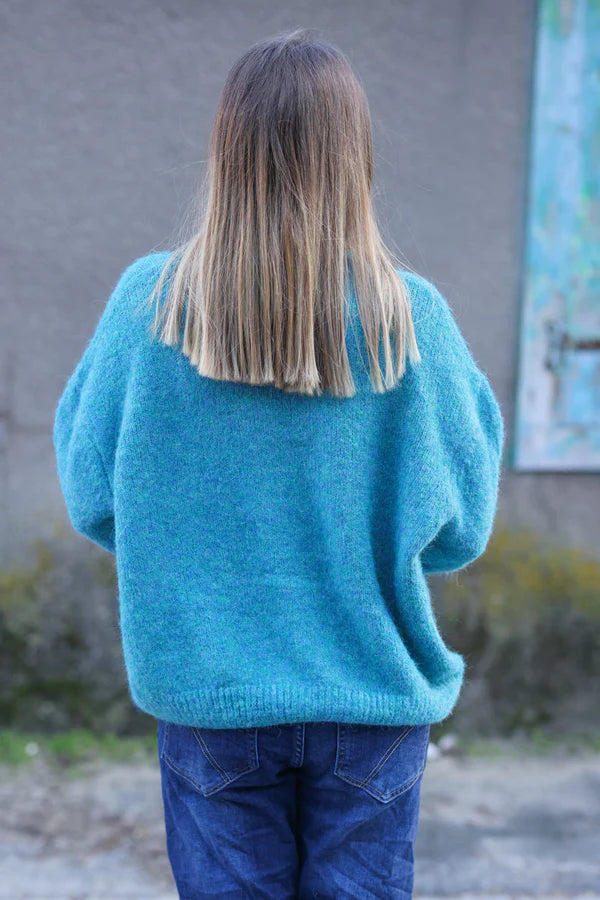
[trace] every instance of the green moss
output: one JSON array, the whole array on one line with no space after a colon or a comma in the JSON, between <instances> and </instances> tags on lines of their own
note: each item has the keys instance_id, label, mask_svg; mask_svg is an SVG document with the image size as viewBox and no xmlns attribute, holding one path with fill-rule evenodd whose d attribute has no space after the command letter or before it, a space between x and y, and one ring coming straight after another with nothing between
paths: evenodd
<instances>
[{"instance_id":1,"label":"green moss","mask_svg":"<svg viewBox=\"0 0 600 900\"><path fill-rule=\"evenodd\" d=\"M468 719L476 728L498 727L501 734L525 731L551 732L558 719L593 734L600 725L600 705L593 699L600 694L600 561L575 548L552 545L533 531L509 529L499 525L492 536L485 553L473 564L444 580L440 626L448 645L463 655L467 664L466 681L480 684L480 690L466 693L457 711L459 721L465 725ZM469 695L474 698L468 711Z\"/></svg>"},{"instance_id":2,"label":"green moss","mask_svg":"<svg viewBox=\"0 0 600 900\"><path fill-rule=\"evenodd\" d=\"M524 529L509 529L502 525L496 528L482 557L466 569L449 579L444 591L445 608L448 615L457 614L463 609L468 594L476 587L478 603L482 605L488 620L499 627L537 618L551 606L564 607L600 623L600 561L574 547L557 546L546 541L537 533Z\"/></svg>"},{"instance_id":3,"label":"green moss","mask_svg":"<svg viewBox=\"0 0 600 900\"><path fill-rule=\"evenodd\" d=\"M135 709L129 697L118 627L116 573L113 556L86 546L83 553L73 546L72 536L55 534L51 541L35 541L32 546L32 562L27 565L16 565L0 570L0 720L6 726L24 730L60 731L72 727L128 733L145 733L151 728L142 713Z\"/></svg>"},{"instance_id":4,"label":"green moss","mask_svg":"<svg viewBox=\"0 0 600 900\"><path fill-rule=\"evenodd\" d=\"M116 589L118 585L116 565L115 564L115 557L105 552L101 557L94 558L91 563L91 570L97 583L112 590Z\"/></svg>"}]
</instances>

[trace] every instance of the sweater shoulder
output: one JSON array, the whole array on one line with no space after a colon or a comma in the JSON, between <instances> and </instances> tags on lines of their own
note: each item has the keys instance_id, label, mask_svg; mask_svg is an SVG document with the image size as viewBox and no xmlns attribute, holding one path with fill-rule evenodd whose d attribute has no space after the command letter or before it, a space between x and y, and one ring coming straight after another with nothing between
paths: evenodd
<instances>
[{"instance_id":1,"label":"sweater shoulder","mask_svg":"<svg viewBox=\"0 0 600 900\"><path fill-rule=\"evenodd\" d=\"M453 311L446 297L434 282L419 274L411 271L397 270L404 282L409 292L414 325L426 334L435 326L441 324L442 320L454 319Z\"/></svg>"},{"instance_id":2,"label":"sweater shoulder","mask_svg":"<svg viewBox=\"0 0 600 900\"><path fill-rule=\"evenodd\" d=\"M114 289L113 293L118 306L120 300L125 301L120 304L124 311L131 312L130 300L144 299L151 291L168 261L173 255L171 251L161 251L151 253L138 257L123 270Z\"/></svg>"},{"instance_id":3,"label":"sweater shoulder","mask_svg":"<svg viewBox=\"0 0 600 900\"><path fill-rule=\"evenodd\" d=\"M146 254L139 257L132 261L123 271L119 278L119 283L131 290L133 290L153 284L156 280L169 259L173 255L173 251L158 251Z\"/></svg>"},{"instance_id":4,"label":"sweater shoulder","mask_svg":"<svg viewBox=\"0 0 600 900\"><path fill-rule=\"evenodd\" d=\"M452 306L442 290L432 281L417 273L402 270L398 270L406 285L410 296L412 318L415 331L415 335L423 361L426 365L441 371L447 368L471 375L476 384L484 374L475 358L473 350L465 338L459 326Z\"/></svg>"},{"instance_id":5,"label":"sweater shoulder","mask_svg":"<svg viewBox=\"0 0 600 900\"><path fill-rule=\"evenodd\" d=\"M122 270L111 291L95 330L92 341L93 345L109 345L115 353L119 347L130 349L139 337L139 328L145 328L150 318L150 309L146 302L149 298L156 282L172 254L169 250L147 254L136 258Z\"/></svg>"}]
</instances>

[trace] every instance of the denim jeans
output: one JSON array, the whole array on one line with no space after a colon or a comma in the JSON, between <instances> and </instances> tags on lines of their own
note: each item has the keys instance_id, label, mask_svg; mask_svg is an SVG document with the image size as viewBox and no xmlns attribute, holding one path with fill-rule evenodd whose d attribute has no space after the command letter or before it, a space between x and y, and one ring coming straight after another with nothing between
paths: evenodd
<instances>
[{"instance_id":1,"label":"denim jeans","mask_svg":"<svg viewBox=\"0 0 600 900\"><path fill-rule=\"evenodd\" d=\"M157 732L168 855L180 898L191 900L201 898L286 900L315 898L364 899L413 897L414 848L418 825L421 781L425 769L430 735L430 725L378 726L322 722L230 729L214 729L183 726L159 721Z\"/></svg>"}]
</instances>

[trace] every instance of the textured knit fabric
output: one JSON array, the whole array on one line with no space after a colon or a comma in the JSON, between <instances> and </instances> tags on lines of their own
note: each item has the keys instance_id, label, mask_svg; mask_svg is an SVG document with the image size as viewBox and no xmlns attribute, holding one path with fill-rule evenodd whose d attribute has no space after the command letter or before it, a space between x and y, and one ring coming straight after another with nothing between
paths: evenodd
<instances>
[{"instance_id":1,"label":"textured knit fabric","mask_svg":"<svg viewBox=\"0 0 600 900\"><path fill-rule=\"evenodd\" d=\"M59 478L73 528L116 556L121 636L132 701L143 711L172 723L227 728L314 721L333 721L372 724L425 724L444 720L454 708L465 676L465 659L444 642L433 611L426 575L462 569L483 554L492 532L496 511L504 437L503 417L487 377L476 362L442 293L426 278L399 270L408 288L422 362L411 365L397 388L378 395L372 391L350 269L348 349L357 391L353 398L308 397L269 386L220 381L201 376L178 347L166 347L150 334L153 309L143 305L170 253L160 252L138 258L123 272L59 401L52 430Z\"/></svg>"}]
</instances>

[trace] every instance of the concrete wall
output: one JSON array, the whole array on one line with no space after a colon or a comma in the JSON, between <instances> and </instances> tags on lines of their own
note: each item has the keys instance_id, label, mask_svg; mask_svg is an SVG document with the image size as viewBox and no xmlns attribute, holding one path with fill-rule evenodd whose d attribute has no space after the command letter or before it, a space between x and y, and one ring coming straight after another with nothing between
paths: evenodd
<instances>
[{"instance_id":1,"label":"concrete wall","mask_svg":"<svg viewBox=\"0 0 600 900\"><path fill-rule=\"evenodd\" d=\"M170 247L193 200L219 94L230 65L253 41L297 25L315 27L347 53L367 91L371 106L376 154L376 203L385 239L418 271L435 281L445 293L477 360L489 375L505 413L510 446L515 379L535 10L535 0L335 0L297 3L181 0L126 0L110 3L88 0L18 1L2 7L4 214L2 220L2 328L0 332L0 426L1 554L5 561L28 554L31 539L48 536L67 517L56 477L51 432L55 404L122 269L139 254ZM499 514L509 523L533 526L564 540L593 548L598 544L598 479L594 475L513 473L506 467Z\"/></svg>"}]
</instances>

